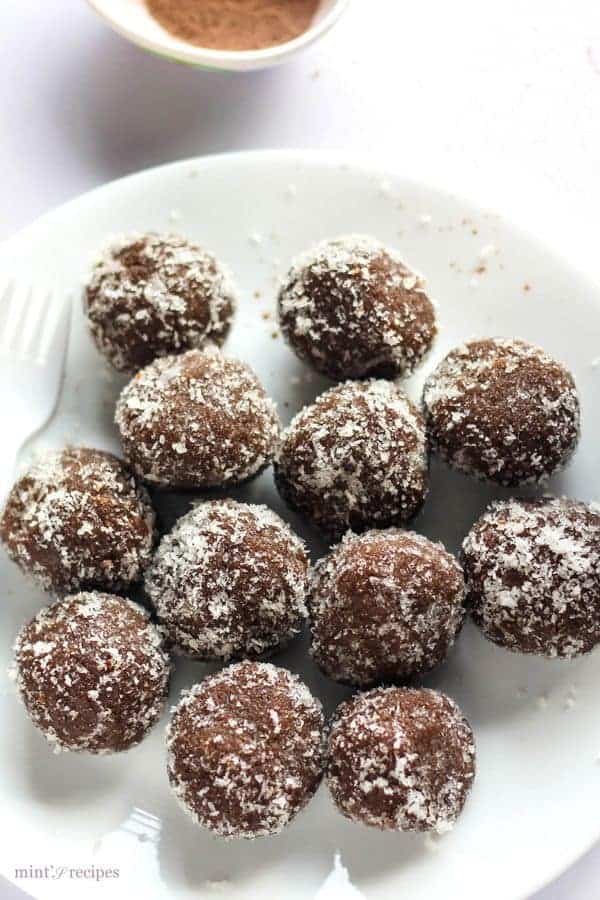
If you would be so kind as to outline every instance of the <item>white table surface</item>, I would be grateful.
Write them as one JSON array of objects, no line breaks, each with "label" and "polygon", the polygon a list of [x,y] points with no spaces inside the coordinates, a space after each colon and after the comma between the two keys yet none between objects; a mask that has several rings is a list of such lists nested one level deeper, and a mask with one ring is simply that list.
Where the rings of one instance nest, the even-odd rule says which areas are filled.
[{"label": "white table surface", "polygon": [[[594,277],[600,277],[600,4],[595,0],[472,0],[401,2],[397,0],[354,0],[347,15],[326,39],[284,68],[238,76],[189,70],[145,54],[108,30],[81,0],[0,0],[0,170],[1,174],[0,240],[9,236],[43,212],[99,184],[149,166],[201,154],[266,147],[335,149],[454,190],[521,223]],[[597,895],[600,882],[599,845],[535,900],[586,900]],[[0,896],[13,899],[23,894],[0,885]]]}]

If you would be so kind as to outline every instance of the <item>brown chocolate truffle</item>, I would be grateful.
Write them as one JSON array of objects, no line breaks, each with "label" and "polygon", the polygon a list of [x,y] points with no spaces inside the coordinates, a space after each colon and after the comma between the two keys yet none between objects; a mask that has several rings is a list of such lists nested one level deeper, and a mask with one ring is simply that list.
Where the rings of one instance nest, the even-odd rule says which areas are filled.
[{"label": "brown chocolate truffle", "polygon": [[365,687],[385,681],[400,681],[430,670],[445,659],[463,622],[464,614],[464,582],[461,567],[440,544],[435,544],[418,534],[395,529],[370,531],[360,536],[350,534],[314,567],[309,594],[312,640],[311,653],[324,672],[337,681]]},{"label": "brown chocolate truffle", "polygon": [[178,521],[172,532],[163,538],[145,580],[146,590],[171,641],[182,652],[197,658],[255,657],[275,650],[299,633],[306,615],[305,600],[308,570],[308,558],[303,543],[273,511],[264,506],[247,505],[230,500],[201,503]]},{"label": "brown chocolate truffle", "polygon": [[324,718],[320,704],[298,678],[286,670],[265,663],[242,662],[206,679],[184,695],[175,711],[167,732],[169,780],[176,796],[186,811],[201,825],[222,837],[256,838],[280,832],[312,798],[320,782],[324,764]]},{"label": "brown chocolate truffle", "polygon": [[335,804],[343,815],[354,821],[383,830],[443,833],[451,829],[463,808],[475,777],[475,748],[472,730],[455,702],[447,696],[431,690],[402,688],[380,688],[354,697],[340,706],[331,728],[327,772],[328,786]]},{"label": "brown chocolate truffle", "polygon": [[416,514],[424,502],[427,490],[428,468],[424,423],[419,412],[397,386],[384,380],[368,380],[363,382],[348,382],[328,390],[296,416],[283,436],[275,463],[276,484],[284,499],[331,538],[339,538],[350,528],[356,531],[405,522]]},{"label": "brown chocolate truffle", "polygon": [[93,592],[70,596],[43,609],[20,631],[15,644],[16,679],[21,698],[32,720],[56,750],[86,751],[97,755],[126,750],[139,743],[161,715],[167,692],[171,664],[162,648],[160,632],[150,622],[147,612],[131,601],[112,595]]},{"label": "brown chocolate truffle", "polygon": [[452,351],[441,363],[425,384],[423,402],[432,450],[457,470],[509,486],[545,480],[566,464],[578,443],[580,412],[579,401],[574,381],[567,369],[538,348],[519,340],[497,338],[472,341]]},{"label": "brown chocolate truffle", "polygon": [[43,456],[12,488],[0,521],[0,537],[9,555],[25,573],[33,578],[41,588],[61,594],[88,589],[122,590],[137,580],[150,559],[154,540],[154,514],[146,490],[139,485],[128,467],[110,453],[86,448],[69,448]]},{"label": "brown chocolate truffle", "polygon": [[424,280],[406,266],[396,253],[372,238],[354,235],[322,243],[298,259],[293,265],[279,293],[279,315],[282,330],[297,355],[325,375],[336,380],[368,376],[393,377],[409,373],[418,365],[430,348],[436,333],[435,310],[424,289]]},{"label": "brown chocolate truffle", "polygon": [[138,373],[124,389],[117,405],[116,420],[120,432],[124,455],[141,478],[155,485],[182,489],[219,487],[240,483],[256,475],[270,463],[279,435],[279,422],[274,403],[268,397],[254,372],[244,363],[224,356],[214,348],[203,351],[193,350],[181,355],[157,359]]},{"label": "brown chocolate truffle", "polygon": [[586,653],[600,643],[600,508],[564,498],[543,498],[534,500],[514,499],[492,503],[464,540],[462,553],[467,589],[467,601],[472,608],[473,618],[488,639],[510,650],[550,657],[572,658]]},{"label": "brown chocolate truffle", "polygon": [[151,362],[154,358],[201,347],[209,340],[221,344],[228,329],[235,305],[235,291],[229,275],[211,253],[177,235],[145,234],[124,237],[110,244],[94,267],[84,293],[84,303],[92,336],[98,348],[118,371],[133,372]]}]

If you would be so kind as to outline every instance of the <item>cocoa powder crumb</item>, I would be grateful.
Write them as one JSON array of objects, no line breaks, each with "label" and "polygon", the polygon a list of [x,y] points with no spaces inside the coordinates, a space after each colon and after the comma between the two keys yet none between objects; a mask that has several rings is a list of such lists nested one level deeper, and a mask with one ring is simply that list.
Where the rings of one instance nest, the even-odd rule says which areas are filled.
[{"label": "cocoa powder crumb", "polygon": [[281,44],[296,38],[311,26],[319,5],[319,0],[146,0],[147,9],[167,31],[188,43],[210,49],[237,51],[257,50]]}]

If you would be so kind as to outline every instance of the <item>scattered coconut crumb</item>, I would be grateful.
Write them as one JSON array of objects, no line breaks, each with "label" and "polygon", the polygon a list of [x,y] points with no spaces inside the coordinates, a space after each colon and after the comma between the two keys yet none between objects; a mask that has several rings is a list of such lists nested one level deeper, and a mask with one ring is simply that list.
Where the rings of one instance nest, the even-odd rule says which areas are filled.
[{"label": "scattered coconut crumb", "polygon": [[287,187],[285,191],[285,197],[288,199],[293,199],[297,197],[298,191],[297,186],[291,182]]},{"label": "scattered coconut crumb", "polygon": [[260,246],[263,242],[263,237],[259,232],[255,232],[249,235],[249,243],[255,246]]},{"label": "scattered coconut crumb", "polygon": [[600,368],[600,356],[592,360],[591,366],[593,369]]},{"label": "scattered coconut crumb", "polygon": [[170,212],[169,216],[169,220],[174,223],[178,222],[182,219],[182,215],[180,210],[174,209]]},{"label": "scattered coconut crumb", "polygon": [[422,226],[428,226],[431,222],[433,217],[429,214],[422,214],[418,216],[418,223]]},{"label": "scattered coconut crumb", "polygon": [[364,900],[364,895],[352,884],[348,871],[341,861],[341,856],[339,851],[335,853],[333,868],[319,889],[314,900],[339,900],[342,896],[346,900]]},{"label": "scattered coconut crumb", "polygon": [[435,852],[439,851],[440,847],[440,840],[439,836],[434,833],[426,833],[424,840],[424,845],[426,850],[430,851]]},{"label": "scattered coconut crumb", "polygon": [[208,890],[221,893],[229,890],[231,886],[231,882],[225,878],[221,880],[206,880],[204,883],[204,887]]},{"label": "scattered coconut crumb", "polygon": [[564,704],[564,709],[569,710],[573,708],[576,703],[577,691],[577,687],[573,684],[569,689]]},{"label": "scattered coconut crumb", "polygon": [[490,243],[483,246],[479,253],[479,258],[482,260],[486,260],[498,253],[498,249],[495,245]]}]

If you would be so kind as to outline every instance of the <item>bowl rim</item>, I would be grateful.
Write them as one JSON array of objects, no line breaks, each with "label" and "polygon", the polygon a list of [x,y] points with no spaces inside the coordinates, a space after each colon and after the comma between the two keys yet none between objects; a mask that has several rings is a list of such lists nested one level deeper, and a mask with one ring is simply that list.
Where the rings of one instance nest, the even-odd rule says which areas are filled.
[{"label": "bowl rim", "polygon": [[349,5],[350,0],[333,0],[331,7],[317,22],[297,37],[287,42],[258,50],[235,51],[214,49],[199,47],[172,36],[164,29],[164,41],[154,39],[124,24],[118,16],[112,14],[107,7],[107,0],[87,0],[89,6],[115,31],[133,43],[154,54],[173,61],[189,65],[207,68],[232,70],[265,67],[285,60],[326,34],[338,20]]}]

